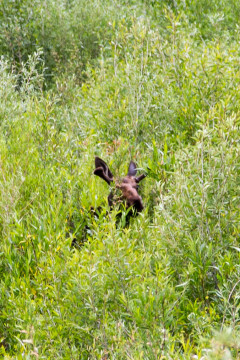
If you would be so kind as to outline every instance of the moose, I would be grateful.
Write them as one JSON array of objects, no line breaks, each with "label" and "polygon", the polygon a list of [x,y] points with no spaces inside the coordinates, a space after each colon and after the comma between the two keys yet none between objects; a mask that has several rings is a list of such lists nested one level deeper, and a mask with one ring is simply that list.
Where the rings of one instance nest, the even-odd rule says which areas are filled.
[{"label": "moose", "polygon": [[[115,179],[111,171],[106,163],[98,157],[95,157],[95,167],[94,174],[98,176],[108,183],[112,187],[108,199],[108,203],[110,210],[117,209],[118,211],[116,218],[116,226],[118,224],[123,212],[125,213],[125,226],[129,225],[130,218],[141,212],[144,208],[141,196],[139,195],[138,191],[139,183],[147,176],[143,174],[136,176],[137,172],[136,164],[132,161],[130,162],[127,175],[119,180]],[[80,227],[82,235],[74,238],[72,242],[72,247],[81,247],[85,243],[88,233],[91,233],[91,219],[98,218],[102,209],[101,206],[96,209],[91,207],[87,214],[87,217],[81,221],[82,225]],[[71,233],[76,228],[74,218],[69,218],[68,222]]]},{"label": "moose", "polygon": [[115,188],[112,189],[108,197],[108,203],[110,210],[119,204],[124,204],[128,214],[128,219],[133,215],[141,212],[144,208],[143,204],[142,199],[138,192],[139,182],[147,176],[144,174],[139,175],[141,176],[136,177],[137,169],[136,164],[132,161],[130,162],[127,175],[123,178],[120,182],[115,180],[113,175],[108,166],[103,160],[98,157],[95,157],[95,167],[94,174],[98,176],[104,180],[110,185],[115,181]]}]

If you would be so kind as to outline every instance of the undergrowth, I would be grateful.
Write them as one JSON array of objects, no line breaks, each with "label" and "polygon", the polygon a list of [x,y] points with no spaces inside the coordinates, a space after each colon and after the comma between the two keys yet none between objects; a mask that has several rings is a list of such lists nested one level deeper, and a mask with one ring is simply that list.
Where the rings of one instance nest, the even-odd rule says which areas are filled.
[{"label": "undergrowth", "polygon": [[[239,47],[238,4],[230,1],[202,1],[201,11],[196,11],[200,2],[165,1],[63,2],[4,2],[0,10],[1,25],[0,48],[3,55],[0,62],[0,275],[0,355],[8,359],[239,359],[239,262],[240,258],[239,236],[240,154],[239,131]],[[117,177],[125,174],[131,158],[148,176],[141,182],[140,191],[145,207],[143,212],[131,220],[130,227],[116,226],[116,209],[109,214],[107,200],[109,189],[105,183],[93,175],[95,155],[103,158]],[[91,208],[102,210],[96,218],[91,215]],[[71,246],[75,238],[84,239],[78,246]]]}]

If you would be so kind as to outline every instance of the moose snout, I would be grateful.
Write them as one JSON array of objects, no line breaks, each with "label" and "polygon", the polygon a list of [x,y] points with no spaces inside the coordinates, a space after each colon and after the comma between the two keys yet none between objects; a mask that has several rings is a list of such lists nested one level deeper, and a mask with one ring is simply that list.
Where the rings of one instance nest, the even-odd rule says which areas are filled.
[{"label": "moose snout", "polygon": [[137,213],[142,211],[144,207],[142,201],[141,197],[137,198],[139,199],[135,199],[133,204],[129,206],[132,206],[134,210],[136,210]]},{"label": "moose snout", "polygon": [[126,199],[127,206],[128,208],[131,207],[137,211],[135,212],[140,212],[144,209],[143,204],[141,196],[138,194],[137,190],[128,184],[123,184],[121,187],[122,192],[123,194],[123,198]]}]

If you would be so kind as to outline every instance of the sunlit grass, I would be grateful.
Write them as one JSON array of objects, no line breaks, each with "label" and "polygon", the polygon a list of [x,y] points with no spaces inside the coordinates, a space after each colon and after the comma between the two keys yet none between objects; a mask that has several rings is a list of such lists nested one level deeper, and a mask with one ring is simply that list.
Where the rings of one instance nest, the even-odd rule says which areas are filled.
[{"label": "sunlit grass", "polygon": [[[114,21],[108,23],[110,42],[102,43],[95,61],[84,64],[84,82],[80,83],[70,72],[55,73],[55,84],[46,92],[44,80],[46,73],[43,54],[46,49],[39,50],[21,65],[19,72],[12,68],[11,58],[0,61],[0,232],[1,236],[0,249],[0,355],[8,359],[239,359],[239,219],[239,157],[239,81],[238,28],[233,36],[234,16],[221,21],[211,37],[208,33],[217,17],[211,18],[211,26],[196,13],[196,25],[187,9],[179,1],[172,7],[128,1],[117,5],[122,7]],[[93,175],[95,155],[103,158],[117,177],[125,174],[130,160],[134,160],[140,170],[149,174],[139,188],[145,207],[144,211],[132,220],[129,227],[123,227],[124,221],[116,226],[117,211],[108,212],[107,197],[110,190],[108,185]],[[90,209],[99,207],[103,208],[99,217],[92,216]],[[97,7],[103,17],[108,8]],[[63,67],[65,62],[52,50]],[[225,33],[219,38],[220,25]],[[79,246],[70,246],[75,238]],[[71,23],[73,17],[61,18]],[[73,62],[69,66],[73,70],[77,64]],[[231,5],[226,0],[221,7]],[[109,5],[109,15],[114,9]]]}]

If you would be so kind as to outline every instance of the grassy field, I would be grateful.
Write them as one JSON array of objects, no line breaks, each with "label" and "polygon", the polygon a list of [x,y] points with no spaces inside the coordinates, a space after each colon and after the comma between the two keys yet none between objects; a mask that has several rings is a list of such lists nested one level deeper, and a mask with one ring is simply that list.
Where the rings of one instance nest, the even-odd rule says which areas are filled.
[{"label": "grassy field", "polygon": [[[103,0],[47,0],[3,0],[0,7],[0,193],[0,358],[11,360],[16,359],[122,359],[223,360],[240,359],[240,148],[240,3],[235,0]],[[109,187],[101,179],[93,175],[95,155],[103,158],[117,177],[125,175],[131,159],[148,175],[141,183],[140,191],[145,207],[144,211],[132,220],[129,227],[115,226],[117,209],[107,216]],[[99,218],[92,217],[90,208],[103,207]],[[75,248],[70,245],[76,237],[79,245]]]}]

